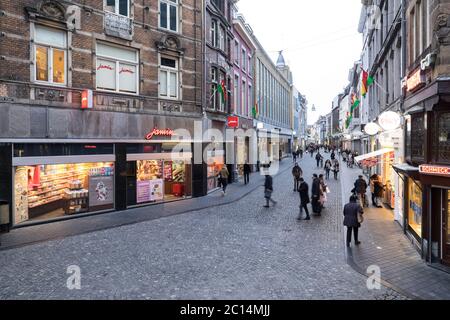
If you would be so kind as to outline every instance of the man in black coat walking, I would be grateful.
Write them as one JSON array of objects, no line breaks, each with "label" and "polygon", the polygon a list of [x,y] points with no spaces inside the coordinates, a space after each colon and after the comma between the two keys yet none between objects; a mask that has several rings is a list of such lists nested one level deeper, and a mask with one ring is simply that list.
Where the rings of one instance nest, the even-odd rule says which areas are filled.
[{"label": "man in black coat walking", "polygon": [[320,180],[316,174],[313,175],[312,190],[312,206],[313,212],[318,214],[319,216],[321,213],[321,207],[319,202],[321,194],[320,185]]},{"label": "man in black coat walking", "polygon": [[358,239],[358,231],[361,226],[358,218],[358,214],[363,214],[364,211],[360,204],[357,203],[357,196],[352,195],[349,203],[345,205],[344,210],[344,224],[347,228],[347,240],[346,238],[347,247],[350,247],[352,232],[353,231],[355,243],[356,245],[360,245],[361,242]]},{"label": "man in black coat walking", "polygon": [[300,185],[298,189],[300,196],[300,214],[297,220],[302,220],[303,210],[305,210],[307,217],[303,220],[310,220],[310,217],[308,209],[308,204],[310,203],[309,192],[309,187],[307,183],[306,183],[302,177],[298,180],[300,181]]},{"label": "man in black coat walking", "polygon": [[271,201],[274,206],[278,203],[276,201],[272,199],[273,187],[273,178],[268,173],[265,177],[265,183],[264,185],[265,189],[265,193],[266,205],[263,207],[268,208],[270,207],[270,203]]},{"label": "man in black coat walking", "polygon": [[243,168],[244,174],[244,182],[246,186],[249,182],[249,179],[251,171],[251,168],[249,164],[248,165],[248,161],[246,161]]}]

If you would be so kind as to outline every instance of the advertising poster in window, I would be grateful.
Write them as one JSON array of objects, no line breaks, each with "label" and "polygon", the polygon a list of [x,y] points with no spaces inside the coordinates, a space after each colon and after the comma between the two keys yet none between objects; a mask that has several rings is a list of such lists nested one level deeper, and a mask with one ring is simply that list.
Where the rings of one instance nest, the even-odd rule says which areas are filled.
[{"label": "advertising poster in window", "polygon": [[97,62],[97,71],[96,69],[97,84],[98,88],[102,89],[115,90],[116,88],[116,74],[115,72],[116,64],[117,63],[106,60],[98,59]]},{"label": "advertising poster in window", "polygon": [[89,176],[89,207],[91,208],[96,207],[113,206],[114,202],[114,176]]},{"label": "advertising poster in window", "polygon": [[142,161],[137,161],[137,181],[146,181],[158,179],[162,179],[163,175],[162,161],[152,160],[144,160]]},{"label": "advertising poster in window", "polygon": [[164,181],[161,179],[156,179],[158,180],[154,180],[150,181],[151,199],[151,201],[162,201],[164,198]]},{"label": "advertising poster in window", "polygon": [[164,175],[165,181],[170,182],[174,181],[173,180],[173,176],[172,163],[171,161],[166,161],[164,164]]},{"label": "advertising poster in window", "polygon": [[137,193],[136,191],[137,199],[137,203],[141,203],[150,202],[151,200],[150,181],[138,181],[137,184]]}]

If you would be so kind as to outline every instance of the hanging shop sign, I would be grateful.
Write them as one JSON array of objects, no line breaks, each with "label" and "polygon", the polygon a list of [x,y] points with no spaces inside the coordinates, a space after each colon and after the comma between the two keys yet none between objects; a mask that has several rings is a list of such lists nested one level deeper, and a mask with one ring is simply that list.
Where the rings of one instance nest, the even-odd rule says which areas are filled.
[{"label": "hanging shop sign", "polygon": [[227,124],[228,128],[238,128],[239,126],[239,118],[236,116],[229,116],[227,120]]},{"label": "hanging shop sign", "polygon": [[431,175],[442,176],[450,177],[450,167],[439,166],[429,165],[421,165],[419,168],[420,173],[427,175]]},{"label": "hanging shop sign", "polygon": [[174,130],[170,129],[160,129],[154,128],[152,131],[147,134],[145,138],[146,140],[150,140],[155,137],[161,136],[170,137],[174,136]]},{"label": "hanging shop sign", "polygon": [[378,134],[381,128],[375,123],[371,122],[366,125],[364,129],[365,133],[371,136]]},{"label": "hanging shop sign", "polygon": [[422,88],[426,81],[421,69],[419,69],[415,72],[408,78],[406,82],[407,90],[408,92],[412,92],[416,91],[421,88]]},{"label": "hanging shop sign", "polygon": [[92,109],[93,107],[93,91],[91,90],[83,90],[82,95],[81,104],[81,108],[84,109]]},{"label": "hanging shop sign", "polygon": [[379,116],[378,122],[381,128],[386,131],[391,131],[396,129],[400,127],[401,125],[401,116],[397,113],[392,111],[388,111],[383,113]]}]

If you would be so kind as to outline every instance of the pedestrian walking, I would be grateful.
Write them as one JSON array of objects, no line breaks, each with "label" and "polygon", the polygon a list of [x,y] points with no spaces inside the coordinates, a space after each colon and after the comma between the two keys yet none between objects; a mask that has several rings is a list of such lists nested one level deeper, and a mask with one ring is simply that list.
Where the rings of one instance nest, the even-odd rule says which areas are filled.
[{"label": "pedestrian walking", "polygon": [[350,247],[352,232],[353,232],[355,244],[360,246],[361,242],[358,239],[358,232],[362,222],[362,216],[364,211],[360,204],[357,203],[357,196],[351,195],[349,203],[345,205],[343,213],[344,215],[344,224],[347,228],[347,237],[346,241],[347,247]]},{"label": "pedestrian walking", "polygon": [[268,173],[265,177],[265,185],[264,183],[265,190],[264,194],[266,201],[266,205],[263,207],[267,208],[270,208],[270,201],[274,206],[278,203],[276,201],[272,199],[273,187],[273,178]]},{"label": "pedestrian walking", "polygon": [[251,171],[251,168],[249,164],[248,165],[248,161],[246,161],[243,168],[244,174],[244,183],[246,186],[249,182],[250,175]]},{"label": "pedestrian walking", "polygon": [[298,150],[300,158],[302,159],[303,157],[303,149],[301,148]]},{"label": "pedestrian walking", "polygon": [[296,163],[297,161],[297,151],[293,151],[292,155],[293,157],[293,163]]},{"label": "pedestrian walking", "polygon": [[320,216],[321,214],[320,198],[321,194],[321,188],[320,181],[316,173],[313,175],[312,190],[312,205],[313,213],[315,213]]},{"label": "pedestrian walking", "polygon": [[320,185],[320,201],[319,199],[320,206],[322,210],[325,209],[325,204],[327,201],[327,191],[328,187],[326,183],[325,182],[324,175],[322,174],[319,175]]},{"label": "pedestrian walking", "polygon": [[300,212],[299,216],[296,220],[302,220],[303,213],[303,209],[304,210],[306,214],[306,218],[303,220],[310,220],[310,216],[308,208],[308,204],[310,203],[309,192],[309,187],[307,183],[305,182],[303,178],[299,178],[300,184],[298,189],[300,196]]},{"label": "pedestrian walking", "polygon": [[222,195],[225,196],[226,194],[227,185],[228,185],[229,172],[226,166],[223,166],[218,175],[219,184],[222,186]]},{"label": "pedestrian walking", "polygon": [[330,172],[332,168],[332,162],[328,159],[325,163],[324,167],[325,171],[326,179],[329,180],[330,176]]},{"label": "pedestrian walking", "polygon": [[335,150],[333,150],[330,157],[332,161],[334,161],[336,157],[336,155],[334,151]]},{"label": "pedestrian walking", "polygon": [[374,206],[376,206],[378,208],[382,208],[384,207],[380,204],[382,201],[383,196],[385,188],[385,187],[382,182],[380,177],[378,177],[374,182],[374,189],[375,201]]},{"label": "pedestrian walking", "polygon": [[320,166],[320,162],[323,157],[322,156],[320,153],[321,152],[318,152],[315,158],[317,163],[317,168],[321,167]]},{"label": "pedestrian walking", "polygon": [[294,181],[294,192],[298,192],[299,182],[300,184],[299,179],[302,177],[303,173],[302,169],[299,167],[298,163],[296,163],[292,170],[292,173]]},{"label": "pedestrian walking", "polygon": [[338,180],[338,176],[340,169],[340,165],[338,160],[335,160],[334,163],[333,167],[334,179],[337,180]]},{"label": "pedestrian walking", "polygon": [[372,205],[376,207],[377,206],[376,202],[375,191],[375,181],[378,180],[378,176],[379,175],[375,174],[371,176],[369,180],[370,182],[370,189],[372,197],[371,196],[372,204]]},{"label": "pedestrian walking", "polygon": [[354,193],[356,193],[361,203],[361,204],[362,207],[369,206],[365,203],[367,203],[366,199],[366,195],[367,187],[368,187],[367,183],[364,179],[362,175],[359,175],[358,179],[355,181],[354,186]]}]

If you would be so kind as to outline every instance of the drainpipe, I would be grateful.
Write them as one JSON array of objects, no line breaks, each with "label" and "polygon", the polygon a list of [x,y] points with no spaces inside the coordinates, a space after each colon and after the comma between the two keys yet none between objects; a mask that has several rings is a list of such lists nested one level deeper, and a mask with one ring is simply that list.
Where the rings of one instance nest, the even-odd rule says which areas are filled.
[{"label": "drainpipe", "polygon": [[[406,74],[407,63],[406,59],[407,55],[407,33],[406,12],[407,8],[406,8],[408,1],[406,0],[402,0],[401,7],[402,5],[401,11],[402,9],[401,18],[401,37],[402,41],[401,45],[402,47],[401,51],[402,59],[402,73],[401,78],[402,80],[406,77],[407,73]],[[404,89],[402,88],[402,92],[400,106],[400,110],[403,114],[405,110],[404,109],[404,102],[406,93]]]}]

